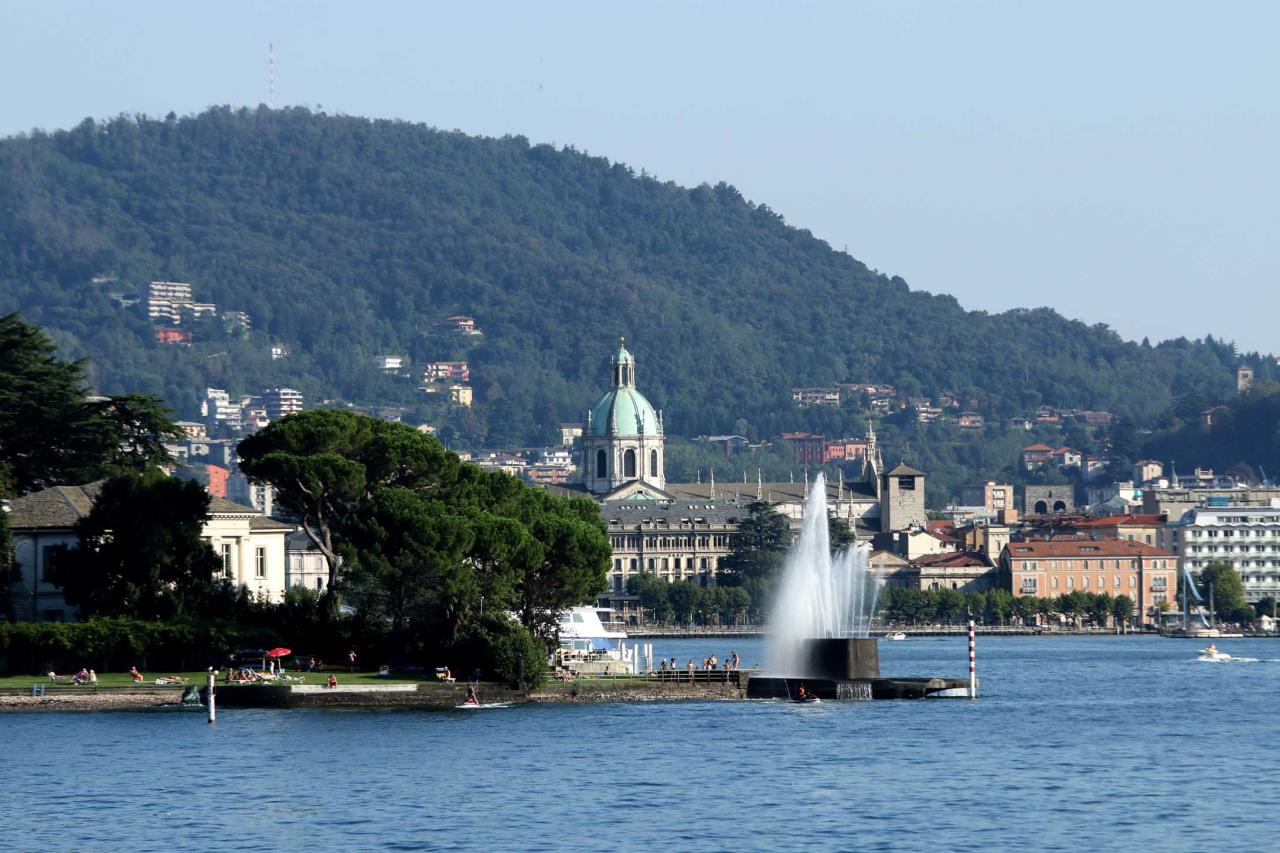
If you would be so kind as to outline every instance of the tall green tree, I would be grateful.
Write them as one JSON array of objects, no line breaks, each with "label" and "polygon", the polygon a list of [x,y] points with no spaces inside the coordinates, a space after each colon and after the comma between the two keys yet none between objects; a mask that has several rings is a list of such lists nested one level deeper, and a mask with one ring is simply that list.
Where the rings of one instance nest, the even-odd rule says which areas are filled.
[{"label": "tall green tree", "polygon": [[240,442],[241,469],[250,477],[276,486],[278,506],[294,516],[325,559],[328,570],[328,589],[331,596],[337,585],[341,563],[339,549],[341,530],[349,523],[361,502],[378,486],[401,486],[427,496],[444,490],[457,476],[458,458],[444,450],[437,440],[410,427],[344,411],[314,410],[287,416]]},{"label": "tall green tree", "polygon": [[792,536],[788,520],[765,501],[754,501],[746,506],[747,516],[740,521],[738,531],[732,540],[730,552],[721,561],[719,583],[726,586],[737,586],[746,589],[751,599],[750,617],[756,621],[764,620],[771,599],[774,582],[784,563],[786,553],[791,544]]},{"label": "tall green tree", "polygon": [[347,534],[352,564],[350,583],[367,615],[390,619],[393,663],[402,662],[406,637],[413,624],[424,630],[434,621],[446,641],[451,643],[480,596],[473,567],[465,560],[475,536],[466,519],[452,513],[438,501],[428,501],[411,490],[400,487],[379,487],[362,505]]},{"label": "tall green tree", "polygon": [[1245,599],[1242,580],[1234,568],[1227,563],[1212,563],[1200,571],[1197,584],[1204,599],[1208,603],[1210,587],[1213,591],[1214,607],[1218,615],[1229,621],[1246,621],[1252,618],[1253,614]]},{"label": "tall green tree", "polygon": [[81,618],[97,616],[126,616],[149,620],[166,620],[181,616],[198,616],[213,599],[218,585],[219,559],[202,536],[203,526],[209,516],[210,497],[195,483],[169,478],[157,471],[141,475],[123,475],[105,481],[90,513],[76,524],[79,546],[58,556],[53,572],[69,603],[78,606]]}]

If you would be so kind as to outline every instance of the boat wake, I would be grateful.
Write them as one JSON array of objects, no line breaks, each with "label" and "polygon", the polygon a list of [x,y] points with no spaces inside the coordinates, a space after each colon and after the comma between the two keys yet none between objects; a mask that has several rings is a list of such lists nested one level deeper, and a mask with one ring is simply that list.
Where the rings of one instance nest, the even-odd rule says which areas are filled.
[{"label": "boat wake", "polygon": [[506,708],[511,706],[511,702],[502,702],[500,703],[482,703],[478,704],[470,703],[465,703],[454,706],[457,709],[472,710]]}]

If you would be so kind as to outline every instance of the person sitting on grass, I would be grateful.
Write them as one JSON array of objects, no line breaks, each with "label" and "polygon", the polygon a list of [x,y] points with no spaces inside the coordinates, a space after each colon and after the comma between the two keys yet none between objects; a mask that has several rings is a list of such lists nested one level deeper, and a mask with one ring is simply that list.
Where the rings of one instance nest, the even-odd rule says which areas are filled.
[{"label": "person sitting on grass", "polygon": [[76,685],[83,685],[89,683],[89,677],[88,670],[82,667],[73,677],[72,680]]},{"label": "person sitting on grass", "polygon": [[335,675],[331,673],[328,677],[326,687],[332,689],[337,687],[338,683]]},{"label": "person sitting on grass", "polygon": [[95,671],[92,669],[88,669],[88,682],[90,685],[97,686],[98,682],[98,678]]},{"label": "person sitting on grass", "polygon": [[388,664],[381,664],[378,670],[377,676],[385,678],[390,676],[390,669]]},{"label": "person sitting on grass", "polygon": [[129,672],[131,679],[131,683],[139,684],[144,683],[144,677],[139,671],[136,666],[132,666]]},{"label": "person sitting on grass", "polygon": [[50,671],[48,674],[51,683],[60,683],[67,680],[68,676],[56,674],[54,671]]}]

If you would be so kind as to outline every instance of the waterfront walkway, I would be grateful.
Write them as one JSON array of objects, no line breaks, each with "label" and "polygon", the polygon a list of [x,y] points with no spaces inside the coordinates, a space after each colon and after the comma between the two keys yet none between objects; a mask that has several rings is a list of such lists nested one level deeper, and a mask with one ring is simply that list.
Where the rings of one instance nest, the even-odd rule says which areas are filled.
[{"label": "waterfront walkway", "polygon": [[[643,625],[624,627],[629,639],[660,638],[676,638],[759,637],[767,634],[767,629],[761,626],[717,627]],[[1022,636],[1048,635],[1057,636],[1100,636],[1121,633],[1113,628],[1060,628],[1021,626],[991,626],[977,625],[974,632],[979,635],[999,635]],[[967,625],[933,625],[903,627],[879,628],[871,632],[870,637],[883,638],[886,632],[901,632],[909,636],[954,636],[967,634]],[[1145,633],[1131,630],[1127,633]]]}]

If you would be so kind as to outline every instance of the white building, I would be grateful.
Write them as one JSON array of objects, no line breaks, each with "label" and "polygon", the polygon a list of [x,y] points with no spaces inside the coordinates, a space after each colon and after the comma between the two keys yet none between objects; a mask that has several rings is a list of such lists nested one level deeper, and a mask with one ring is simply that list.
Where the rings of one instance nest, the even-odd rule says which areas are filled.
[{"label": "white building", "polygon": [[268,390],[263,396],[263,400],[268,417],[272,421],[278,420],[290,414],[303,411],[303,396],[300,392],[290,388],[281,387]]},{"label": "white building", "polygon": [[401,355],[378,355],[374,357],[375,366],[379,369],[385,371],[396,371],[401,370],[404,366],[405,358]]},{"label": "white building", "polygon": [[241,425],[242,410],[239,401],[232,402],[229,393],[224,389],[206,388],[206,398],[201,404],[201,413],[203,417],[225,424],[230,427],[238,430]]},{"label": "white building", "polygon": [[1174,551],[1194,575],[1213,563],[1228,563],[1242,578],[1246,601],[1255,602],[1264,597],[1280,595],[1280,500],[1272,499],[1267,506],[1207,506],[1190,509],[1177,521],[1160,530],[1161,546]]},{"label": "white building", "polygon": [[321,552],[304,531],[296,530],[286,537],[286,555],[287,559],[286,580],[286,588],[302,587],[318,592],[323,592],[328,584],[328,569],[327,564]]},{"label": "white building", "polygon": [[149,284],[147,292],[147,308],[148,318],[154,321],[175,325],[181,322],[184,310],[190,312],[193,307],[192,286],[186,283],[159,281],[154,281]]},{"label": "white building", "polygon": [[[13,554],[12,579],[8,589],[9,609],[17,619],[28,621],[66,621],[75,619],[75,608],[66,602],[62,589],[53,583],[51,571],[53,556],[61,547],[74,548],[79,542],[74,530],[75,523],[89,514],[101,489],[101,482],[77,486],[57,486],[10,501]],[[292,527],[262,516],[251,508],[214,496],[202,535],[222,561],[222,576],[271,601],[281,601],[285,588],[285,537]]]}]

